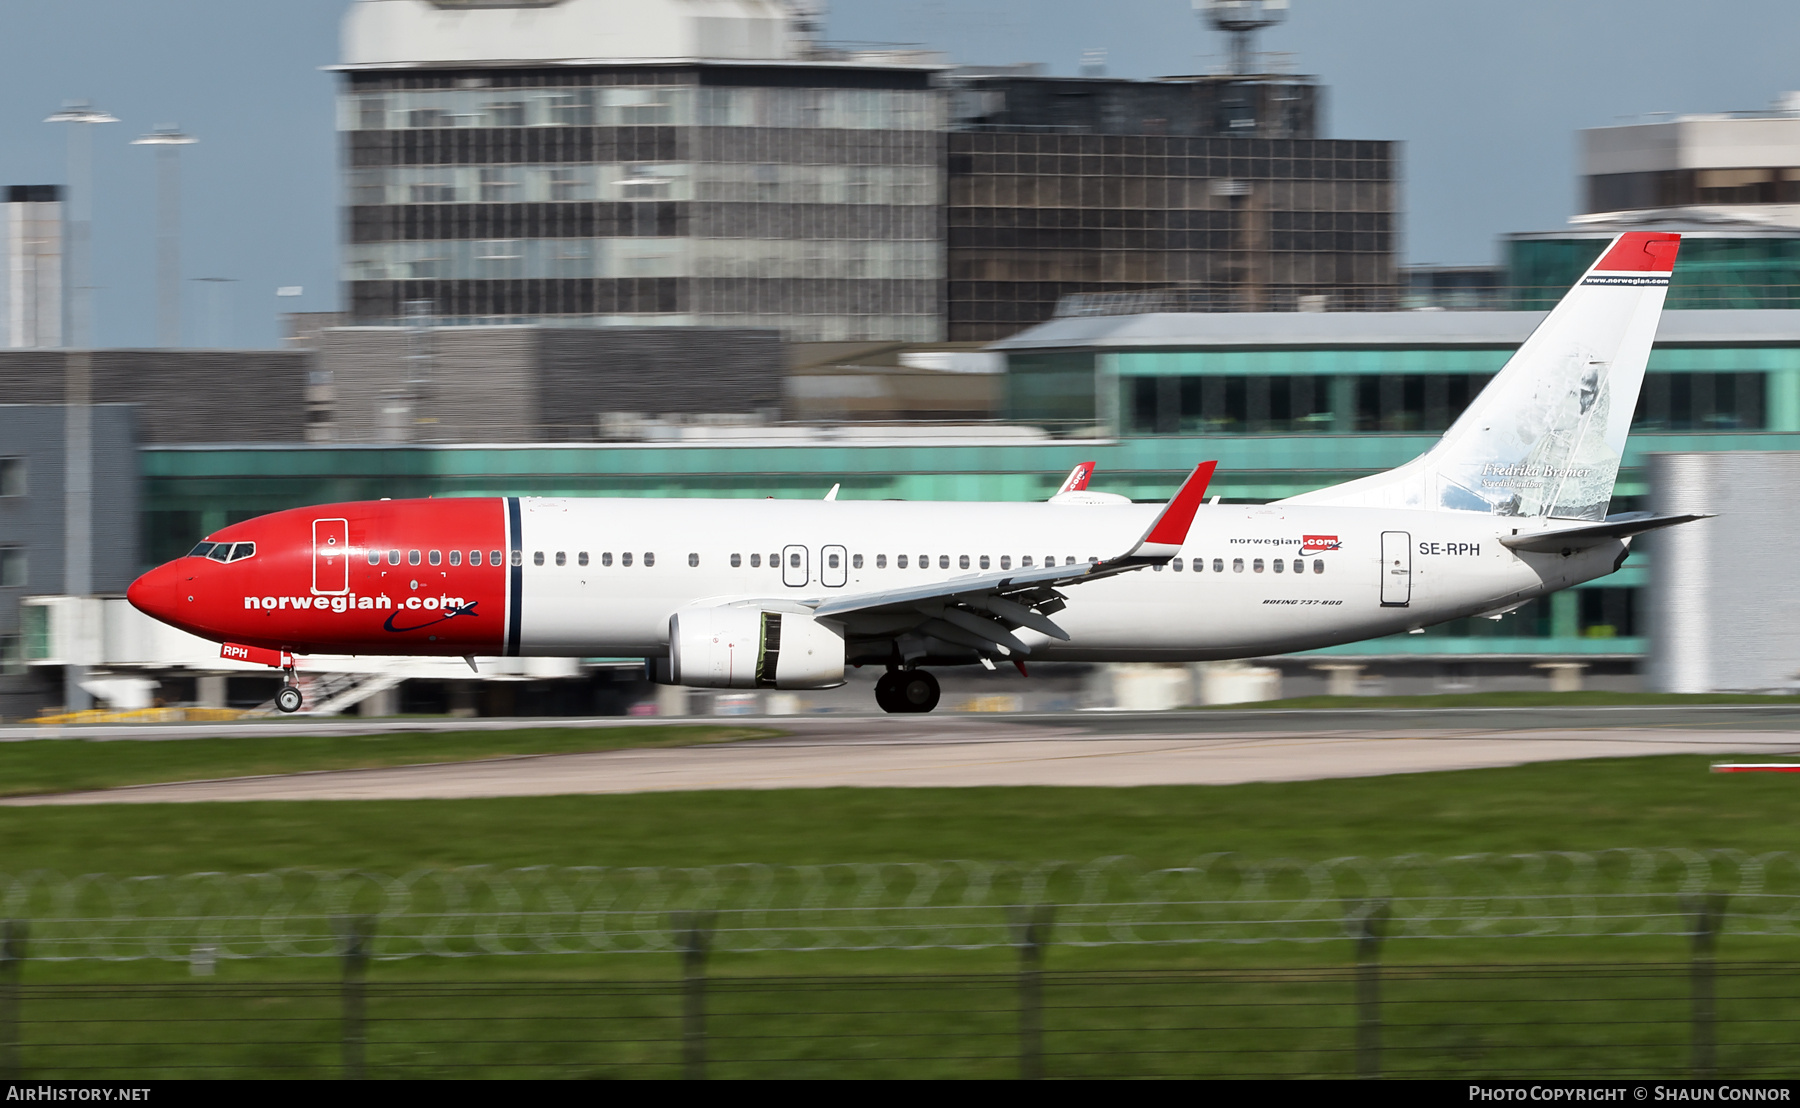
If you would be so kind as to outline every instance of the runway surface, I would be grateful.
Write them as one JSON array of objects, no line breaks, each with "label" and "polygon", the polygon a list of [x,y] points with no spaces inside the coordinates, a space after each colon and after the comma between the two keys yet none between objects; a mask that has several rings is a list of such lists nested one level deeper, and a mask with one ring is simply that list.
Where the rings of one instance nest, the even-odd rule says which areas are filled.
[{"label": "runway surface", "polygon": [[[883,787],[1220,785],[1496,767],[1535,762],[1680,753],[1766,757],[1800,753],[1800,715],[1789,710],[1511,709],[1343,712],[1122,713],[1043,716],[823,717],[767,719],[743,717],[684,721],[779,728],[785,737],[717,745],[491,759],[473,762],[150,785],[102,791],[0,800],[5,806],[216,801],[434,799],[732,789]],[[104,736],[111,739],[195,737],[245,732],[211,727]],[[343,720],[325,726],[343,733],[435,729],[413,721],[390,728]],[[465,721],[486,727],[554,725],[563,721]],[[296,723],[269,725],[272,739],[279,729],[320,726]]]}]

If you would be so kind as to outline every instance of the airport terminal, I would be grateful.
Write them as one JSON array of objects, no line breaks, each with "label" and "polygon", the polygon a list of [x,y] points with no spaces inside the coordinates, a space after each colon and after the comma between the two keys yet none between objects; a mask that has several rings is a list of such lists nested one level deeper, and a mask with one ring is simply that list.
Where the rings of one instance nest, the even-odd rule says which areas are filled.
[{"label": "airport terminal", "polygon": [[[74,396],[61,187],[27,183],[6,191],[7,426],[0,511],[21,520],[0,549],[0,716],[23,719],[61,708],[258,707],[273,679],[134,620],[123,585],[220,526],[286,506],[363,497],[534,495],[817,498],[1043,500],[1076,462],[1097,461],[1094,488],[1158,502],[1196,460],[1219,460],[1214,491],[1230,502],[1263,503],[1397,465],[1427,449],[1618,229],[1680,230],[1685,240],[1617,491],[1615,511],[1675,503],[1653,477],[1724,453],[1733,465],[1779,467],[1800,440],[1800,114],[1791,96],[1769,110],[1605,127],[1582,133],[1582,209],[1561,229],[1521,229],[1495,245],[1499,265],[1447,274],[1400,264],[1404,151],[1382,136],[1328,136],[1321,79],[1265,70],[1240,27],[1224,71],[1144,80],[1049,76],[1041,66],[959,67],[928,51],[837,47],[823,41],[807,4],[719,3],[731,13],[684,22],[659,1],[615,27],[591,0],[532,5],[528,20],[420,0],[363,0],[348,6],[336,79],[343,310],[291,317],[284,350],[102,349],[80,357],[92,403],[86,503],[129,504],[74,526],[65,404]],[[1302,695],[1552,688],[1789,689],[1800,677],[1786,664],[1686,669],[1662,657],[1688,611],[1649,538],[1617,573],[1493,619],[1462,619],[1391,638],[1294,655],[1192,667],[1074,667],[1030,682],[974,680],[945,703],[972,708],[1151,706]],[[357,662],[315,676],[332,711],[469,713],[830,711],[853,698],[675,695],[644,682],[641,658],[505,665],[478,677],[433,663]],[[94,547],[87,587],[73,590],[58,569],[79,533]],[[1765,640],[1731,639],[1742,619],[1713,617],[1719,650],[1768,653]],[[1750,572],[1745,549],[1715,541],[1711,578]]]}]

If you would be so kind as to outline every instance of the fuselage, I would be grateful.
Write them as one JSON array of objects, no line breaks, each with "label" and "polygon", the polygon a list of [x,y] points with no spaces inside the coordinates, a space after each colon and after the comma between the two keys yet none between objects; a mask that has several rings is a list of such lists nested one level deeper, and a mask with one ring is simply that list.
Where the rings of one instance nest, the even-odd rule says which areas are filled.
[{"label": "fuselage", "polygon": [[[131,589],[132,602],[150,614],[207,639],[306,654],[660,656],[668,650],[670,618],[685,609],[749,602],[802,613],[821,599],[936,583],[998,570],[1105,560],[1131,548],[1159,512],[1159,506],[845,501],[475,498],[360,502],[284,511],[226,527],[207,540],[230,549],[180,558],[145,575]],[[1558,522],[1459,512],[1289,505],[1201,507],[1177,558],[1161,568],[1137,570],[1072,588],[1056,621],[1070,636],[1066,643],[1024,630],[1034,661],[1188,661],[1267,655],[1362,640],[1509,606],[1614,571],[1627,551],[1613,540],[1568,555],[1517,553],[1498,540]],[[848,662],[883,661],[851,640]]]}]

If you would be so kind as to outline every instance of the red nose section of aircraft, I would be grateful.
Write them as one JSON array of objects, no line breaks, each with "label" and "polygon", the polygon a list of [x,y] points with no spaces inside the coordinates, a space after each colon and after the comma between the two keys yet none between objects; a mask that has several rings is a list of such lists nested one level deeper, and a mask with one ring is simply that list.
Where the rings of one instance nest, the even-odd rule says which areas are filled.
[{"label": "red nose section of aircraft", "polygon": [[221,529],[185,556],[145,573],[127,591],[129,602],[148,615],[202,638],[305,653],[507,654],[508,611],[516,606],[516,575],[512,567],[508,499],[452,500],[359,502],[280,512]]}]

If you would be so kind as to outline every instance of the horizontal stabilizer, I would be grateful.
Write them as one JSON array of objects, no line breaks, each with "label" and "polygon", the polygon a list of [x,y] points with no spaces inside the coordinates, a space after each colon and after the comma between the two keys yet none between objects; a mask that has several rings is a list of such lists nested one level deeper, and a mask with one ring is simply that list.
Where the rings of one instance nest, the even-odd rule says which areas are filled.
[{"label": "horizontal stabilizer", "polygon": [[1630,512],[1609,516],[1602,522],[1533,533],[1501,537],[1501,544],[1517,551],[1548,553],[1565,553],[1587,548],[1607,541],[1635,536],[1651,531],[1711,517],[1704,513],[1665,514],[1651,512]]}]

